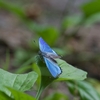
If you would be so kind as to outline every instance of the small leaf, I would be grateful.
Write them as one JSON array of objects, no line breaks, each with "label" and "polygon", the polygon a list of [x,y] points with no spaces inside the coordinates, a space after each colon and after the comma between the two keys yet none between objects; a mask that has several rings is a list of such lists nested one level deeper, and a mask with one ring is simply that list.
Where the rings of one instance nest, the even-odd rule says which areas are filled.
[{"label": "small leaf", "polygon": [[[93,87],[92,85],[85,81],[68,81],[67,84],[72,94],[75,95],[79,94],[81,99],[79,100],[100,100],[100,98],[97,92]],[[75,93],[77,90],[77,94]]]},{"label": "small leaf", "polygon": [[76,68],[64,61],[60,59],[57,59],[58,64],[61,68],[62,69],[62,73],[57,80],[57,81],[66,80],[84,80],[86,78],[87,72],[84,71],[80,69]]},{"label": "small leaf", "polygon": [[37,100],[35,98],[27,94],[21,92],[17,90],[11,89],[13,88],[8,88],[8,91],[9,89],[12,94],[14,98],[14,100]]},{"label": "small leaf", "polygon": [[17,90],[24,91],[28,90],[32,87],[36,80],[38,76],[36,72],[32,72],[25,74],[13,74],[9,72],[5,71],[1,69],[0,70],[0,90],[4,92],[9,95],[12,94],[3,86],[7,86],[13,88]]}]

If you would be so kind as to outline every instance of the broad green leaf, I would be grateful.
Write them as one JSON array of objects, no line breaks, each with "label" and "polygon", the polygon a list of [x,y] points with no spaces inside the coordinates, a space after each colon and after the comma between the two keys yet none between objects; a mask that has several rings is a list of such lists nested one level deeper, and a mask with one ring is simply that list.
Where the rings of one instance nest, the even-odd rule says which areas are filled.
[{"label": "broad green leaf", "polygon": [[7,86],[13,88],[17,90],[24,91],[28,90],[32,87],[36,80],[38,76],[36,72],[32,72],[25,74],[13,74],[9,72],[5,71],[2,69],[0,69],[0,90],[4,92],[9,95],[12,94],[3,86]]},{"label": "broad green leaf", "polygon": [[55,93],[54,93],[48,96],[45,96],[47,97],[43,99],[45,100],[69,100],[67,96],[64,94],[57,92]]},{"label": "broad green leaf", "polygon": [[84,71],[75,67],[74,67],[63,60],[59,59],[57,59],[58,64],[61,68],[62,69],[62,73],[57,80],[61,81],[62,80],[83,80],[88,76],[86,76],[87,74],[88,73]]},{"label": "broad green leaf", "polygon": [[[62,71],[61,76],[60,74],[58,78],[54,78],[52,79],[58,81],[67,80],[84,80],[87,76],[87,72],[84,71],[75,67],[74,67],[63,60],[59,59],[56,59],[56,60],[58,64],[61,68]],[[51,74],[50,73],[45,64],[46,63],[40,63],[40,66],[39,64],[42,76],[47,76],[48,78],[48,76],[52,78]]]},{"label": "broad green leaf", "polygon": [[56,59],[56,60],[58,64],[61,68],[62,70],[62,74],[58,76],[60,77],[56,78],[53,78],[48,69],[49,68],[47,68],[45,63],[42,62],[44,61],[38,60],[38,65],[41,71],[41,83],[39,92],[37,94],[36,98],[39,98],[39,96],[42,92],[48,85],[54,81],[58,81],[73,80],[84,80],[86,78],[87,72],[84,71],[74,67],[71,65],[60,59]]},{"label": "broad green leaf", "polygon": [[[67,83],[70,90],[73,95],[77,95],[79,94],[81,99],[79,100],[100,100],[100,98],[97,92],[93,87],[92,85],[85,81],[68,81]],[[76,93],[77,90],[77,94]]]},{"label": "broad green leaf", "polygon": [[17,90],[10,88],[7,89],[11,91],[9,92],[11,92],[14,99],[15,100],[37,100],[35,98],[27,94],[21,92]]},{"label": "broad green leaf", "polygon": [[13,99],[6,94],[4,92],[0,91],[0,100],[15,100]]},{"label": "broad green leaf", "polygon": [[94,14],[100,12],[100,0],[94,0],[90,2],[82,5],[81,8],[85,16],[85,17],[89,17]]}]

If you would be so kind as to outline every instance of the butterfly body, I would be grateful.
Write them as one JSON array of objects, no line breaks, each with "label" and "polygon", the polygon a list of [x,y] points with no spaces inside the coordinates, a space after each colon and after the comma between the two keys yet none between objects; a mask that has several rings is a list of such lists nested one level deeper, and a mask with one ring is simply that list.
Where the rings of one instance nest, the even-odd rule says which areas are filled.
[{"label": "butterfly body", "polygon": [[57,61],[54,59],[59,58],[61,57],[57,55],[55,51],[53,51],[47,43],[41,38],[39,38],[39,42],[40,52],[39,53],[43,58],[45,62],[47,67],[49,70],[51,74],[54,78],[58,77],[61,73],[62,72],[61,68],[57,65]]}]

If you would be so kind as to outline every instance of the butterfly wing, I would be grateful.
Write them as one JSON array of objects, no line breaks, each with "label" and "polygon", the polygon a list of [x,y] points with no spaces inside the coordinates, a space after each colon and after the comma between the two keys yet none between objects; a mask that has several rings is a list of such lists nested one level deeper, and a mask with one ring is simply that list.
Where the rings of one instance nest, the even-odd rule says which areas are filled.
[{"label": "butterfly wing", "polygon": [[[49,70],[52,76],[55,78],[60,75],[62,70],[60,68],[57,64],[57,63],[54,62],[48,58],[46,58],[45,56],[43,57],[47,66],[47,67]],[[58,56],[55,51],[53,51],[47,43],[40,37],[39,40],[39,46],[41,51],[45,53],[50,53],[56,56]]]},{"label": "butterfly wing", "polygon": [[47,67],[49,70],[51,74],[54,78],[58,77],[61,73],[62,72],[59,66],[55,63],[49,59],[44,57],[45,62],[47,66]]},{"label": "butterfly wing", "polygon": [[41,51],[43,52],[47,52],[52,53],[56,55],[57,55],[55,51],[53,51],[47,43],[40,37],[39,40],[39,46]]}]

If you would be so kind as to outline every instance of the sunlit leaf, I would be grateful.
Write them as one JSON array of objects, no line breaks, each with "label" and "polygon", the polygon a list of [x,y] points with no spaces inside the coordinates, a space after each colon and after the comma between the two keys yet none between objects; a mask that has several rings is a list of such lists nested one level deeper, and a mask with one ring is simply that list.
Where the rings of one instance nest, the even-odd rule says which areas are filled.
[{"label": "sunlit leaf", "polygon": [[[64,80],[84,80],[87,76],[87,72],[84,71],[75,67],[74,67],[63,60],[59,59],[56,59],[56,60],[62,71],[62,72],[59,76],[58,78],[53,78],[53,80],[61,81]],[[47,66],[45,65],[46,64],[41,62],[39,66],[40,66],[41,72],[43,77],[46,76],[48,76],[52,78],[52,77],[48,69],[47,70]]]},{"label": "sunlit leaf", "polygon": [[9,72],[5,71],[1,69],[0,70],[0,90],[4,92],[9,95],[12,94],[4,87],[6,86],[11,87],[17,90],[24,91],[28,90],[32,87],[36,80],[38,76],[36,72],[32,72],[25,74],[13,74]]},{"label": "sunlit leaf", "polygon": [[48,85],[54,81],[58,81],[73,80],[84,80],[86,78],[87,72],[84,71],[74,67],[71,65],[60,59],[57,59],[58,64],[61,68],[62,70],[62,74],[58,76],[60,77],[54,78],[53,78],[48,69],[45,63],[44,64],[42,60],[38,60],[38,65],[41,71],[41,83],[39,92],[37,94],[37,98],[39,98],[39,96],[42,92]]},{"label": "sunlit leaf", "polygon": [[74,67],[66,62],[60,59],[57,59],[58,64],[61,68],[62,69],[62,73],[57,80],[61,81],[62,80],[84,80],[87,76],[87,72],[84,71],[75,67]]},{"label": "sunlit leaf", "polygon": [[53,78],[48,69],[45,63],[42,62],[42,61],[37,64],[40,66],[41,74],[43,78],[42,80],[44,80],[47,76],[47,79],[45,79],[49,81],[46,82],[45,80],[44,83],[45,81],[47,85],[47,82],[49,84],[51,80],[51,83],[54,79],[56,81],[60,81],[64,80],[62,81],[67,80],[84,80],[87,76],[87,72],[84,71],[80,69],[76,68],[64,61],[60,59],[56,59],[56,60],[58,64],[61,68],[62,72],[59,76],[60,77],[54,78]]}]

